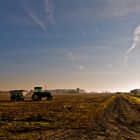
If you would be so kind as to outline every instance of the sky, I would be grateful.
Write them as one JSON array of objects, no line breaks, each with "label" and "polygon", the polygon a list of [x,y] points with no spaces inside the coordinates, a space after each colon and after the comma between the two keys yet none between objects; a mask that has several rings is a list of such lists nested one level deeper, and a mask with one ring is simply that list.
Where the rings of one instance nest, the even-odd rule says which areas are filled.
[{"label": "sky", "polygon": [[112,92],[121,91],[128,91],[135,88],[140,88],[140,42],[139,44],[140,36],[140,0],[0,0],[0,90],[21,89],[33,89],[34,86],[44,86],[46,84],[48,89],[58,89],[79,88],[84,89],[87,91],[95,91],[99,92],[108,91]]}]

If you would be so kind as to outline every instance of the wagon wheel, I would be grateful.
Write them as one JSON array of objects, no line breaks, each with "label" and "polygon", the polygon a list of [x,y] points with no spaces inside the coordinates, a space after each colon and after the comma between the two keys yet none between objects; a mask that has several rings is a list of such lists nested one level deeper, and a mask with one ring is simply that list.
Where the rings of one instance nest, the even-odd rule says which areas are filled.
[{"label": "wagon wheel", "polygon": [[11,101],[15,101],[15,96],[11,96]]}]

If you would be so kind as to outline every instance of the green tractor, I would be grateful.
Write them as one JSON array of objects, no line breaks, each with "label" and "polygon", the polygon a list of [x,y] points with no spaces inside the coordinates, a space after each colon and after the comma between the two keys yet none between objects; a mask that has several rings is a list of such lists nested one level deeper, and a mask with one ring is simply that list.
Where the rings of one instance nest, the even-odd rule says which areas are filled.
[{"label": "green tractor", "polygon": [[44,98],[47,98],[47,100],[52,100],[53,95],[52,97],[51,92],[45,91],[43,91],[42,87],[34,87],[34,91],[32,97],[33,101],[41,101],[43,97]]}]

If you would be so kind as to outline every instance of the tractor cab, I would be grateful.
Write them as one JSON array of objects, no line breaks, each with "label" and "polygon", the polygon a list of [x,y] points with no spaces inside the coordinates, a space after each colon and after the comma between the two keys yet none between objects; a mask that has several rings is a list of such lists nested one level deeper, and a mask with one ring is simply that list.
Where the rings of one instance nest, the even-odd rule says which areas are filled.
[{"label": "tractor cab", "polygon": [[40,92],[44,92],[43,91],[42,87],[34,87],[34,93]]}]

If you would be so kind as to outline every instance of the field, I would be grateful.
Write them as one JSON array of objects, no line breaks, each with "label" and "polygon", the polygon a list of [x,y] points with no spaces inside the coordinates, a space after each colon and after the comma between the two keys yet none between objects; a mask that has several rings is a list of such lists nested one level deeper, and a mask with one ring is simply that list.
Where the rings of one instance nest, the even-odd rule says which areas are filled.
[{"label": "field", "polygon": [[38,140],[62,140],[66,139],[71,140],[129,140],[140,140],[140,98],[139,98],[125,94],[81,94],[75,95],[69,94],[67,95],[54,95],[53,101],[40,101],[34,102],[30,100],[26,100],[22,102],[13,102],[4,100],[3,101],[1,97],[0,106],[0,140],[25,140],[29,139]]}]

